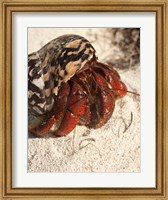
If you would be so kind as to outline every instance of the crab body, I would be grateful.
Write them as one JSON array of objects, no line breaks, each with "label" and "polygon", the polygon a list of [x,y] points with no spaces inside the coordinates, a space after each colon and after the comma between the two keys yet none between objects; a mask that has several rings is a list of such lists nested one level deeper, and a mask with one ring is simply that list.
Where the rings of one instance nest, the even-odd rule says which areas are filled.
[{"label": "crab body", "polygon": [[29,55],[28,68],[28,89],[29,121],[28,123],[29,131],[37,135],[44,135],[52,131],[55,135],[60,136],[66,135],[72,131],[77,124],[86,126],[90,128],[98,128],[104,125],[110,118],[114,110],[116,97],[122,97],[126,95],[127,89],[124,83],[120,79],[118,72],[111,66],[98,62],[95,54],[95,50],[88,40],[78,35],[64,35],[53,40],[47,44],[38,51]]}]

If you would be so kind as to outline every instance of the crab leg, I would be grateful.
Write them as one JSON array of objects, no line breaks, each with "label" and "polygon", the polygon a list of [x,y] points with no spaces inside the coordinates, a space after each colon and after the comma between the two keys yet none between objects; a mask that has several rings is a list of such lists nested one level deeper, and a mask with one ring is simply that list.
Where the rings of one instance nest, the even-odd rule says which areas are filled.
[{"label": "crab leg", "polygon": [[98,91],[93,99],[94,99],[94,104],[93,102],[90,106],[91,114],[91,121],[89,125],[87,125],[91,128],[98,128],[102,126],[108,121],[112,114],[115,106],[115,100],[113,92],[109,89],[108,85],[105,80],[102,76],[94,72],[94,76],[99,87]]},{"label": "crab leg", "polygon": [[72,131],[78,123],[79,121],[79,117],[83,115],[84,115],[85,112],[86,102],[87,101],[85,96],[80,85],[79,84],[75,82],[71,82],[72,84],[71,92],[70,96],[68,100],[68,106],[64,117],[58,130],[56,132],[55,130],[55,135],[59,136],[63,136],[66,135]]}]

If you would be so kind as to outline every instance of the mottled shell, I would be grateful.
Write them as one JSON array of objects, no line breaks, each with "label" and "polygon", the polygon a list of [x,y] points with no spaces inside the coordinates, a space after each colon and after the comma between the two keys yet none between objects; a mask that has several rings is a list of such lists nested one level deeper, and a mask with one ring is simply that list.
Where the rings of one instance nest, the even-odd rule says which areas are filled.
[{"label": "mottled shell", "polygon": [[89,41],[82,37],[77,35],[63,35],[51,41],[44,46],[38,51],[28,55],[28,101],[29,109],[32,113],[41,115],[52,109],[54,103],[54,99],[57,95],[60,87],[65,83],[73,76],[75,75],[78,70],[84,67],[85,63],[89,61],[95,57],[95,51],[93,47],[89,42]]}]

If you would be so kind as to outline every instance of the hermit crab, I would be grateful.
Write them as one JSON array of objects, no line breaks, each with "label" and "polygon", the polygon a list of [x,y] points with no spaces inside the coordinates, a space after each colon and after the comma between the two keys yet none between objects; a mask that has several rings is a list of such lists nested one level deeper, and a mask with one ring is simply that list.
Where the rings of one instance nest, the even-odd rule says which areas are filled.
[{"label": "hermit crab", "polygon": [[118,72],[111,66],[101,63],[97,61],[96,53],[94,48],[88,40],[81,36],[77,35],[63,35],[49,42],[38,51],[28,55],[28,128],[30,132],[38,136],[42,136],[52,131],[57,136],[63,136],[68,134],[74,129],[76,125],[83,125],[89,128],[93,128],[94,129],[102,127],[111,117],[115,107],[115,102],[118,97],[124,97],[127,93],[127,87],[120,79]]}]

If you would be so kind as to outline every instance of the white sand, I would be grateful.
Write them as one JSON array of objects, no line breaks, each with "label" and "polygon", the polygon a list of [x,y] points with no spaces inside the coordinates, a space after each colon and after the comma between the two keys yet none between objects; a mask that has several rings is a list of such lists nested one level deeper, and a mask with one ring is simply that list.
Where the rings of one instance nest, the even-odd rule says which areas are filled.
[{"label": "white sand", "polygon": [[[68,135],[64,137],[57,137],[38,138],[28,137],[28,171],[31,172],[140,172],[140,97],[129,93],[125,97],[116,101],[115,110],[110,120],[102,128],[95,130],[94,129],[90,130],[83,126],[78,126]],[[88,33],[95,33],[99,32],[99,29],[92,30],[90,29],[45,29],[37,28],[35,29],[29,29],[28,40],[28,52],[30,53],[37,50],[49,41],[60,35],[67,33],[75,33],[84,36],[92,42],[96,50],[100,61],[104,61],[108,56],[113,55],[117,56],[121,53],[116,51],[117,49],[110,47],[103,40],[99,39],[99,45]],[[137,65],[134,69],[130,70],[119,71],[122,80],[127,86],[129,91],[140,93],[140,69]],[[105,29],[101,29],[101,34],[106,34]]]}]

